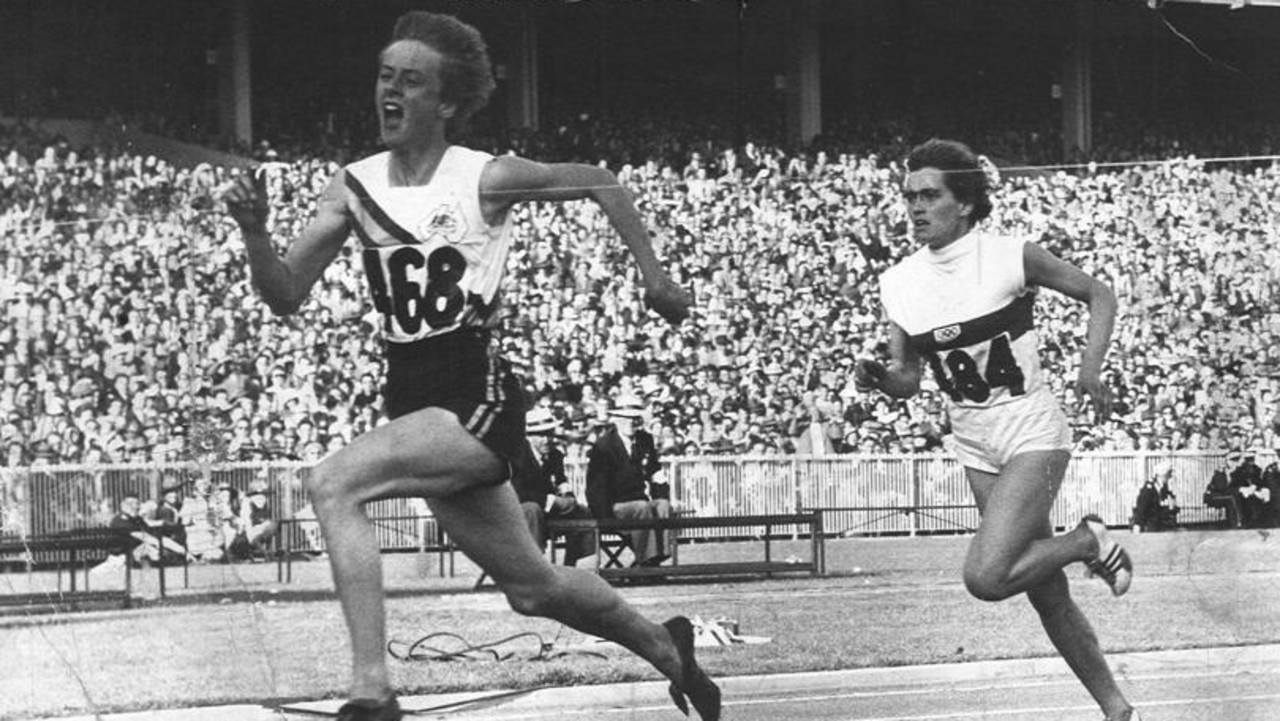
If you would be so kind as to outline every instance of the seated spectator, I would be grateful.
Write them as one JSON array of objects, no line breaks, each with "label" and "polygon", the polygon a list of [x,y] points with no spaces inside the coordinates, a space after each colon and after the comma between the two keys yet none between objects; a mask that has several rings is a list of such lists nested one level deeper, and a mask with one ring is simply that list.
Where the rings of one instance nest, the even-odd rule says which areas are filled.
[{"label": "seated spectator", "polygon": [[1150,532],[1158,529],[1160,520],[1159,492],[1155,476],[1146,479],[1138,492],[1132,515],[1132,524],[1134,532]]},{"label": "seated spectator", "polygon": [[[543,548],[549,539],[545,522],[547,518],[588,519],[592,517],[590,511],[577,501],[565,474],[563,452],[554,444],[554,435],[559,425],[551,412],[543,408],[535,408],[526,415],[526,431],[529,442],[526,454],[515,464],[512,481],[531,532],[537,544]],[[566,534],[564,564],[571,567],[580,559],[596,552],[595,535],[592,531],[578,531]]]},{"label": "seated spectator", "polygon": [[1179,510],[1175,496],[1169,488],[1169,482],[1173,471],[1171,463],[1165,461],[1158,464],[1153,475],[1143,485],[1139,492],[1133,511],[1133,523],[1135,530],[1142,532],[1152,532],[1176,528],[1176,521]]},{"label": "seated spectator", "polygon": [[[313,505],[309,503],[294,513],[294,519],[298,521],[297,526],[301,529],[306,552],[317,558],[325,555],[323,538]],[[425,520],[420,521],[419,534],[420,544],[426,545]],[[420,515],[429,515],[429,511],[418,512],[415,508],[414,512]],[[418,499],[410,499],[411,508]],[[425,509],[426,503],[422,500],[421,504]]]},{"label": "seated spectator", "polygon": [[136,494],[129,493],[124,496],[119,505],[119,511],[113,516],[108,525],[109,528],[126,533],[133,539],[128,548],[128,559],[135,567],[144,563],[160,563],[161,551],[160,539],[149,532],[149,525],[141,514],[142,503]]},{"label": "seated spectator", "polygon": [[268,556],[268,544],[274,540],[278,531],[278,524],[274,517],[274,513],[269,500],[271,493],[268,482],[260,478],[254,480],[249,486],[245,501],[241,504],[240,515],[240,527],[247,546],[248,557],[254,561]]},{"label": "seated spectator", "polygon": [[[588,456],[587,485],[588,504],[592,514],[597,518],[649,520],[657,517],[657,512],[648,494],[647,485],[660,468],[652,437],[646,432],[636,430],[636,422],[644,413],[638,399],[624,397],[618,401],[608,413],[610,422],[592,445]],[[625,532],[636,566],[657,566],[669,557],[662,547],[660,536],[647,527]]]},{"label": "seated spectator", "polygon": [[223,481],[218,486],[214,496],[213,510],[223,544],[223,561],[239,560],[247,557],[248,545],[243,525],[241,512],[242,504],[239,492],[228,482]]},{"label": "seated spectator", "polygon": [[1218,468],[1214,471],[1203,495],[1203,503],[1208,507],[1223,509],[1226,514],[1227,528],[1241,528],[1241,517],[1240,498],[1232,489],[1228,469],[1241,458],[1233,453],[1225,458]]},{"label": "seated spectator", "polygon": [[1178,516],[1181,510],[1176,494],[1170,489],[1169,484],[1172,474],[1172,466],[1170,465],[1165,472],[1159,488],[1161,529],[1165,530],[1177,528]]},{"label": "seated spectator", "polygon": [[1230,486],[1234,493],[1238,494],[1240,501],[1241,526],[1245,528],[1257,528],[1266,506],[1258,494],[1261,484],[1261,469],[1256,465],[1254,452],[1248,451],[1239,455],[1242,459],[1239,465],[1230,472]]},{"label": "seated spectator", "polygon": [[1263,504],[1259,522],[1260,527],[1269,528],[1280,528],[1280,448],[1276,448],[1276,458],[1263,470],[1257,495]]},{"label": "seated spectator", "polygon": [[153,533],[161,538],[165,547],[162,559],[167,562],[189,556],[186,546],[187,542],[185,527],[181,520],[181,508],[183,504],[180,491],[184,484],[182,480],[169,473],[162,479],[161,496],[147,522]]},{"label": "seated spectator", "polygon": [[220,525],[214,509],[216,500],[213,493],[210,477],[203,473],[195,479],[192,493],[183,500],[179,516],[179,520],[185,529],[186,547],[196,561],[203,562],[218,561],[223,558],[224,552]]}]

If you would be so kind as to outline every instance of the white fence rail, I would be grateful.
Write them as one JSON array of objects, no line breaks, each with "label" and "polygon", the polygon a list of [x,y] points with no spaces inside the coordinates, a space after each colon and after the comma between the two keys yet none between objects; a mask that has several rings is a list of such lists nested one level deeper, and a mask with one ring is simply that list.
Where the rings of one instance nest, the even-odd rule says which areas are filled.
[{"label": "white fence rail", "polygon": [[[816,508],[832,509],[825,525],[830,533],[907,534],[965,531],[979,522],[962,468],[948,455],[835,456],[729,456],[673,457],[665,461],[676,506],[704,517],[783,513]],[[225,482],[243,493],[254,479],[265,479],[271,488],[274,511],[279,518],[307,517],[309,503],[303,484],[310,468],[297,463],[238,463],[203,467],[190,464],[155,465],[45,466],[0,469],[0,534],[33,534],[103,525],[126,493],[145,499],[157,499],[163,480],[173,477],[189,480],[207,474],[214,487]],[[1070,528],[1084,513],[1095,512],[1112,524],[1126,524],[1140,486],[1161,460],[1170,461],[1175,469],[1170,487],[1197,520],[1213,520],[1212,511],[1200,509],[1201,495],[1222,455],[1183,452],[1170,454],[1094,452],[1074,456],[1051,515],[1055,527]],[[425,503],[396,498],[371,504],[369,514],[385,518],[426,514]],[[382,543],[402,546],[419,535],[418,523],[409,519],[378,524]],[[569,462],[567,470],[582,499],[585,464]],[[1260,455],[1258,462],[1264,466],[1271,458]]]}]

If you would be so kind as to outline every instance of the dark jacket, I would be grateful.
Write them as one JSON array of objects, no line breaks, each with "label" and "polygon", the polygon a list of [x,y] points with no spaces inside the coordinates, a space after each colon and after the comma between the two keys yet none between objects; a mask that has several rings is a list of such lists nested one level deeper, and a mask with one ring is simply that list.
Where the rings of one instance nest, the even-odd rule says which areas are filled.
[{"label": "dark jacket", "polygon": [[589,451],[586,484],[587,502],[592,514],[597,518],[613,518],[612,506],[616,503],[638,500],[649,500],[648,482],[661,467],[652,435],[642,430],[636,430],[629,454],[615,427],[611,425],[597,439]]},{"label": "dark jacket", "polygon": [[1160,502],[1160,493],[1154,480],[1148,480],[1139,491],[1133,513],[1133,522],[1146,530],[1153,530],[1159,523],[1161,507]]},{"label": "dark jacket", "polygon": [[1252,485],[1258,485],[1261,480],[1261,470],[1253,461],[1246,461],[1230,472],[1229,476],[1230,480],[1230,487],[1235,490]]},{"label": "dark jacket", "polygon": [[558,485],[567,481],[564,464],[564,454],[553,445],[549,445],[546,453],[540,460],[536,457],[531,447],[526,443],[524,451],[513,464],[512,484],[521,502],[532,502],[541,507],[545,505],[547,495],[556,494]]},{"label": "dark jacket", "polygon": [[[122,533],[126,533],[149,532],[149,528],[143,517],[136,515],[130,515],[123,512],[117,512],[109,522],[108,527],[113,530]],[[136,538],[127,544],[128,551],[131,551],[141,545],[142,541]]]}]

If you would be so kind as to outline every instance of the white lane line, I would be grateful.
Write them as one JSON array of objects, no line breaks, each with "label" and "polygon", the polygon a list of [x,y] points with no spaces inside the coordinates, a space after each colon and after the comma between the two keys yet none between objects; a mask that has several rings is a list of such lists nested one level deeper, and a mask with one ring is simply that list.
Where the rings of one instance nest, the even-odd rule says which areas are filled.
[{"label": "white lane line", "polygon": [[[1078,705],[1026,707],[1003,709],[982,708],[978,710],[929,714],[912,713],[906,716],[900,715],[872,717],[850,717],[850,721],[962,721],[966,719],[988,719],[1000,717],[1023,718],[1033,718],[1041,715],[1071,713],[1098,714],[1098,707],[1092,703]],[[1280,694],[1261,694],[1242,696],[1222,696],[1210,698],[1197,697],[1193,698],[1150,701],[1141,702],[1137,706],[1140,711],[1154,707],[1187,706],[1249,702],[1280,701]],[[633,714],[639,711],[659,711],[670,708],[666,706],[652,706],[598,710],[592,713]],[[769,701],[726,702],[725,707],[738,707],[783,702],[782,700]],[[812,697],[804,699],[785,698],[785,702],[836,700],[847,697],[833,695],[828,697]]]},{"label": "white lane line", "polygon": [[[778,694],[756,699],[726,699],[725,707],[765,706],[783,704],[810,703],[927,695],[935,696],[941,693],[975,693],[1040,688],[1054,686],[1076,686],[1079,682],[1072,678],[1059,680],[1028,681],[1001,684],[969,685],[962,684],[928,688],[889,689],[794,696]],[[473,716],[464,712],[437,716],[433,718],[465,718],[480,721],[487,719],[535,719],[604,714],[633,714],[639,712],[654,712],[672,708],[669,703],[604,708],[556,709],[492,709],[491,715]],[[1000,709],[985,708],[975,711],[950,712],[928,715],[893,716],[860,718],[856,721],[936,721],[1069,712],[1097,712],[1096,704]],[[1280,699],[1280,693],[1259,695],[1199,697],[1187,699],[1140,701],[1139,708],[1237,702],[1249,702]],[[1278,671],[1268,670],[1263,673],[1252,671],[1245,674],[1238,672],[1147,674],[1130,676],[1127,680],[1148,682],[1190,679],[1209,679],[1234,676],[1274,674]],[[425,709],[413,715],[432,713]]]}]

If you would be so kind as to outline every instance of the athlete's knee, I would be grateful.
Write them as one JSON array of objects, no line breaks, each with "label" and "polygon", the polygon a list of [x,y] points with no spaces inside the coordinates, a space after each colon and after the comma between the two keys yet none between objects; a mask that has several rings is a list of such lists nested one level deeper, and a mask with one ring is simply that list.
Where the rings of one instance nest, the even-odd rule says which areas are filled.
[{"label": "athlete's knee", "polygon": [[1006,574],[999,569],[988,566],[974,566],[965,568],[964,583],[967,591],[974,597],[982,601],[995,602],[1004,600],[1014,595],[1010,590]]},{"label": "athlete's knee", "polygon": [[306,491],[319,514],[326,509],[345,503],[352,502],[344,486],[345,475],[333,461],[325,461],[316,466],[305,478],[303,484]]},{"label": "athlete's knee", "polygon": [[559,601],[559,584],[552,578],[542,583],[511,584],[503,588],[512,611],[524,616],[545,617],[551,616]]}]

